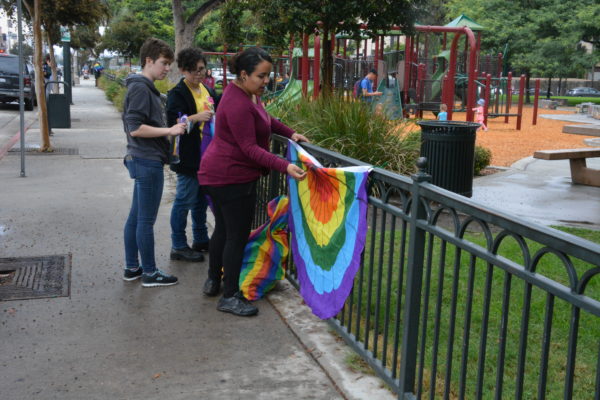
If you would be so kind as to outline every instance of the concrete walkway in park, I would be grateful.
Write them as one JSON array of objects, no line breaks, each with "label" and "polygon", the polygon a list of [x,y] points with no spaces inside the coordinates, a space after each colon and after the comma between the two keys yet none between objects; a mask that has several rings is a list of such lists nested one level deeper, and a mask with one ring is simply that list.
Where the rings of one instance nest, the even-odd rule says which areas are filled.
[{"label": "concrete walkway in park", "polygon": [[[70,291],[66,297],[0,301],[0,399],[145,399],[378,399],[395,398],[376,377],[351,371],[347,361],[352,351],[329,331],[327,324],[313,317],[295,290],[284,284],[281,290],[258,302],[259,316],[251,318],[241,318],[216,311],[216,299],[202,296],[201,288],[208,264],[169,261],[170,239],[169,215],[174,191],[174,176],[167,175],[164,195],[155,229],[157,265],[181,278],[178,285],[166,288],[142,288],[139,282],[126,282],[121,279],[124,256],[121,231],[131,202],[132,184],[122,162],[126,143],[119,114],[90,79],[73,88],[72,129],[55,129],[51,141],[56,153],[39,155],[28,151],[25,159],[26,177],[20,177],[21,161],[17,147],[18,124],[9,125],[14,131],[0,133],[0,149],[12,147],[11,151],[0,154],[0,259],[57,255],[71,255]],[[40,147],[39,130],[33,114],[29,112],[26,148]]]}]

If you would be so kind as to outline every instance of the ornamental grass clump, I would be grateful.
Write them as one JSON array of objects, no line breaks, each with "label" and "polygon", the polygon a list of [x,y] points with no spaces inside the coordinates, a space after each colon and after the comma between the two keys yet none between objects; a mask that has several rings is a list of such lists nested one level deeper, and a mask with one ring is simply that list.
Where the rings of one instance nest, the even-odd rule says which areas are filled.
[{"label": "ornamental grass clump", "polygon": [[415,162],[419,155],[420,139],[419,133],[409,133],[408,124],[397,121],[390,121],[384,115],[374,112],[370,104],[358,101],[348,101],[339,96],[322,96],[316,100],[303,99],[299,103],[279,105],[272,113],[293,129],[307,136],[314,144],[375,166],[404,175],[412,173],[416,170]]}]

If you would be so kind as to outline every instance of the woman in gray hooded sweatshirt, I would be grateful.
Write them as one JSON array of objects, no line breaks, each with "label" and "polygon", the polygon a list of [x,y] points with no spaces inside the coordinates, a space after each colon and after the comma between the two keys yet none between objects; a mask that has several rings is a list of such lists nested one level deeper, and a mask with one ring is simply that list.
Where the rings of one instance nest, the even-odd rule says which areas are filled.
[{"label": "woman in gray hooded sweatshirt", "polygon": [[142,69],[142,75],[130,75],[126,80],[127,92],[124,104],[123,121],[127,139],[127,154],[124,161],[131,178],[135,180],[131,209],[124,230],[124,237],[126,265],[123,278],[129,282],[142,277],[142,287],[169,286],[177,283],[177,278],[157,269],[155,261],[153,228],[155,223],[162,195],[164,180],[163,165],[168,162],[169,141],[166,137],[180,135],[185,132],[185,124],[178,123],[170,127],[165,127],[160,94],[154,85],[154,81],[164,79],[169,71],[174,55],[170,47],[162,40],[152,38],[145,41],[140,50],[140,58]]}]

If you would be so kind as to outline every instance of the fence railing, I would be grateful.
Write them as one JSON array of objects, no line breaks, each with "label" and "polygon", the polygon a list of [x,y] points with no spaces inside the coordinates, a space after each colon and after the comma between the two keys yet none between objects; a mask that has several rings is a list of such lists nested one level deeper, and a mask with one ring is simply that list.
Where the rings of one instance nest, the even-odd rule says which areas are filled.
[{"label": "fence railing", "polygon": [[[368,236],[354,287],[341,312],[328,322],[398,395],[400,399],[425,398],[600,399],[600,245],[481,205],[428,183],[429,177],[421,171],[409,178],[376,168],[369,175]],[[259,184],[255,227],[267,220],[266,205],[270,199],[287,192],[286,177],[272,171]],[[306,143],[308,151],[326,166],[365,165],[359,161]],[[274,136],[273,151],[283,156],[285,152],[285,139]],[[286,277],[297,286],[295,266],[290,261]]]},{"label": "fence railing", "polygon": [[[375,167],[369,178],[368,238],[352,291],[342,311],[328,322],[371,366],[402,399],[422,398],[515,399],[600,398],[600,245],[489,208],[428,183],[429,177],[422,171],[408,178]],[[255,224],[261,224],[266,218],[266,203],[277,195],[286,193],[286,177],[273,172],[261,180]],[[307,143],[305,148],[325,166],[362,165],[357,161]],[[273,152],[284,156],[286,144],[280,137],[273,137]],[[286,276],[297,285],[295,268],[291,260]]]}]

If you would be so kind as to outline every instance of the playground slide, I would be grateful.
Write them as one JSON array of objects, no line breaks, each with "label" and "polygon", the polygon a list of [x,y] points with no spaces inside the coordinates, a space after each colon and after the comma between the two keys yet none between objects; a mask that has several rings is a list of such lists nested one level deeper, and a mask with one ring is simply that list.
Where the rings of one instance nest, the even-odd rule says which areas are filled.
[{"label": "playground slide", "polygon": [[[302,97],[302,81],[295,79],[290,79],[289,83],[286,86],[278,97],[271,103],[267,105],[266,109],[269,113],[276,112],[279,108],[285,104],[295,103],[299,101]],[[312,95],[314,82],[310,79],[308,82],[308,96]]]},{"label": "playground slide", "polygon": [[444,64],[440,60],[445,59],[447,63],[449,63],[450,51],[448,50],[444,50],[437,56],[438,62],[438,67],[435,73],[431,77],[432,82],[431,93],[431,99],[438,99],[440,98],[444,75],[447,73],[447,68],[444,69],[440,67]]},{"label": "playground slide", "polygon": [[388,119],[395,120],[402,119],[402,106],[399,88],[395,85],[389,88],[386,85],[385,80],[382,80],[379,84],[377,90],[383,93],[380,97],[373,101],[373,107],[377,107],[378,104],[382,104],[384,112]]}]

